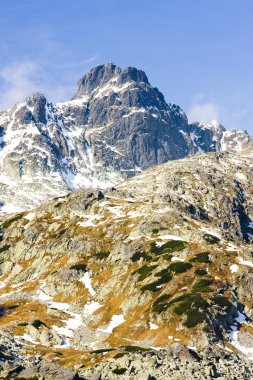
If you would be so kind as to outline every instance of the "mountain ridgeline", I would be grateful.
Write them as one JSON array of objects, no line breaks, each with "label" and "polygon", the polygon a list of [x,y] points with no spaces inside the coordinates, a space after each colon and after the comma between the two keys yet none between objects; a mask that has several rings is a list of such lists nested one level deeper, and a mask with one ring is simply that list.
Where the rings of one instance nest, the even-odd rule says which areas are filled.
[{"label": "mountain ridgeline", "polygon": [[0,199],[3,212],[11,212],[30,208],[47,199],[66,194],[70,191],[83,187],[98,187],[103,188],[111,186],[148,168],[172,160],[188,157],[200,152],[211,152],[229,150],[240,150],[251,143],[251,138],[246,131],[227,130],[217,122],[209,124],[189,123],[186,115],[179,106],[166,103],[163,94],[156,88],[151,86],[145,73],[141,70],[131,67],[122,70],[110,62],[92,69],[79,80],[77,91],[72,100],[54,105],[47,101],[43,94],[36,93],[0,114]]}]

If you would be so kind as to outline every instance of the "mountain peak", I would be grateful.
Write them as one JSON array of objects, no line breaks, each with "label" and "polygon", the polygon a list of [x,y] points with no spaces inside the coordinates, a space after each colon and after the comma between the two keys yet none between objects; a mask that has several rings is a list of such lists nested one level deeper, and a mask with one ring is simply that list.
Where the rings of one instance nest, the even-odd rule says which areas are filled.
[{"label": "mountain peak", "polygon": [[46,106],[47,102],[46,98],[43,93],[35,92],[28,96],[25,101],[30,110],[30,112],[32,108],[32,112],[35,119],[38,123],[46,124],[47,120],[46,119]]},{"label": "mountain peak", "polygon": [[93,68],[81,78],[78,82],[78,89],[77,94],[73,97],[74,99],[79,98],[79,97],[84,95],[88,95],[96,88],[111,80],[114,77],[118,75],[121,71],[121,69],[114,64],[112,63],[106,63],[108,64],[99,65]]},{"label": "mountain peak", "polygon": [[128,82],[135,82],[139,83],[143,82],[149,85],[149,82],[147,76],[143,70],[132,67],[127,67],[123,70],[119,67],[112,63],[106,63],[108,64],[99,65],[93,68],[81,78],[78,82],[78,90],[72,99],[76,99],[86,95],[90,95],[97,87],[100,87],[109,82],[114,78],[117,79],[118,84],[124,84]]},{"label": "mountain peak", "polygon": [[125,83],[130,81],[139,82],[143,82],[147,84],[149,84],[149,82],[145,72],[142,70],[138,69],[134,67],[127,67],[127,68],[123,70],[120,74],[120,81],[121,83]]}]

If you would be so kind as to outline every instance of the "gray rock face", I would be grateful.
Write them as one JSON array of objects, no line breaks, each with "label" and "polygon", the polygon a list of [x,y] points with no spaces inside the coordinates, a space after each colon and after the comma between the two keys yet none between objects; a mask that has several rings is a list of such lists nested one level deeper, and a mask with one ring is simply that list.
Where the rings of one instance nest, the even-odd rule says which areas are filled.
[{"label": "gray rock face", "polygon": [[23,102],[0,114],[0,199],[3,212],[11,212],[32,207],[44,200],[65,194],[69,191],[82,187],[106,187],[114,184],[152,166],[192,155],[201,152],[228,150],[240,150],[252,141],[246,131],[228,131],[216,122],[206,126],[198,123],[189,124],[186,115],[179,106],[168,104],[157,88],[151,86],[145,73],[141,70],[131,67],[122,70],[113,63],[95,67],[78,81],[78,89],[72,100],[55,106],[48,102],[43,95],[36,93],[30,96]]},{"label": "gray rock face", "polygon": [[37,370],[42,377],[47,380],[63,380],[61,379],[70,380],[75,380],[79,379],[79,377],[76,372],[68,368],[62,367],[58,364],[54,362],[46,361],[43,360],[38,367]]}]

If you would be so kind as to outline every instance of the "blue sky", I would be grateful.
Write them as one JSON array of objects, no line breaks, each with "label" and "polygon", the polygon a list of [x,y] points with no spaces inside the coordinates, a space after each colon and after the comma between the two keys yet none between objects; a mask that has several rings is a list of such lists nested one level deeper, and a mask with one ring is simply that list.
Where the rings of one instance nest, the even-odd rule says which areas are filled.
[{"label": "blue sky", "polygon": [[247,129],[253,135],[253,0],[87,0],[7,0],[1,2],[0,27],[0,109],[4,109],[36,90],[42,92],[53,102],[69,99],[75,92],[77,80],[92,67],[100,63],[113,62],[121,67],[134,66],[141,68],[146,72],[152,85],[158,87],[168,102],[179,104],[192,120],[196,119],[206,122],[216,118],[227,128]]}]

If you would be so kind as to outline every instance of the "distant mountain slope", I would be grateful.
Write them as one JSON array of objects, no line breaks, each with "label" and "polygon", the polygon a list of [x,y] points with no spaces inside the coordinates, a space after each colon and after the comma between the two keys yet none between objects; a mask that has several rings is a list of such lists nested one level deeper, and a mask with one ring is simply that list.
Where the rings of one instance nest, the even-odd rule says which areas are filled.
[{"label": "distant mountain slope", "polygon": [[[253,359],[252,303],[253,299],[252,276],[253,197],[252,186],[253,150],[249,148],[237,153],[207,153],[166,163],[152,168],[105,191],[85,189],[51,201],[30,212],[25,212],[2,220],[0,250],[0,295],[1,301],[0,344],[24,366],[33,365],[39,370],[42,358],[77,370],[81,378],[89,379],[92,372],[99,372],[101,379],[117,379],[117,367],[125,369],[126,375],[132,378],[133,362],[137,379],[141,379],[143,370],[150,371],[154,379],[162,380],[167,372],[174,379],[201,379],[208,369],[208,378],[216,371],[226,379],[237,378],[252,379],[253,365],[243,359]],[[169,349],[166,360],[165,351],[153,351]],[[240,377],[240,370],[248,374]]]},{"label": "distant mountain slope", "polygon": [[246,131],[226,131],[217,121],[210,125],[189,124],[185,113],[178,106],[166,103],[163,96],[157,88],[151,86],[144,71],[129,67],[123,70],[113,64],[109,64],[97,66],[79,80],[77,93],[71,101],[54,105],[47,101],[43,95],[36,93],[27,98],[0,115],[0,201],[2,205],[2,212],[9,212],[34,206],[47,199],[65,194],[80,187],[96,187],[105,188],[152,166],[176,159],[190,156],[199,152],[227,150],[240,150],[252,141]]}]

